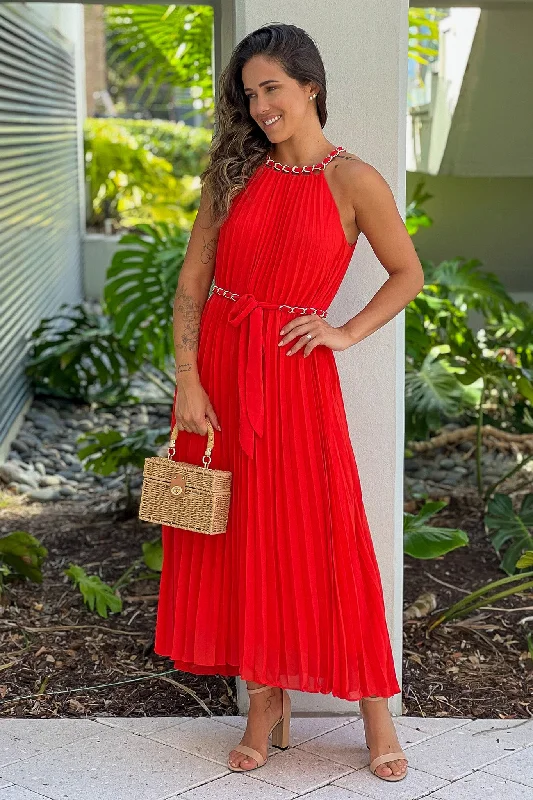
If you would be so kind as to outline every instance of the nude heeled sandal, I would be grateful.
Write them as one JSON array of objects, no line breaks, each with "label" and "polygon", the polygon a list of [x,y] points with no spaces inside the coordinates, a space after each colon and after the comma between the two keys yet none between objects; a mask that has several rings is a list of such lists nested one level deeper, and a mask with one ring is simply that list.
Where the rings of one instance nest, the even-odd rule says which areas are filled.
[{"label": "nude heeled sandal", "polygon": [[[398,752],[393,752],[380,755],[373,759],[369,766],[371,772],[379,778],[388,781],[396,781],[401,780],[407,776],[407,767],[403,774],[399,775],[392,774],[389,776],[383,776],[376,772],[377,767],[381,765],[397,759],[403,759],[407,760],[405,754],[402,751]],[[383,699],[382,697],[370,696],[360,699],[375,701]],[[367,748],[370,749],[369,746],[367,741]],[[366,739],[366,729],[365,731],[365,741]]]},{"label": "nude heeled sandal", "polygon": [[[282,714],[278,721],[271,728],[268,735],[272,737],[272,746],[285,750],[289,747],[289,738],[291,707],[291,701],[287,690],[282,689]],[[267,761],[260,752],[246,745],[239,745],[233,749],[244,754],[253,757],[257,762],[257,766],[249,768],[235,767],[231,765],[229,759],[227,763],[228,768],[233,771],[243,771],[248,772],[263,766]],[[274,687],[266,685],[255,689],[247,689],[249,694],[255,694]]]}]

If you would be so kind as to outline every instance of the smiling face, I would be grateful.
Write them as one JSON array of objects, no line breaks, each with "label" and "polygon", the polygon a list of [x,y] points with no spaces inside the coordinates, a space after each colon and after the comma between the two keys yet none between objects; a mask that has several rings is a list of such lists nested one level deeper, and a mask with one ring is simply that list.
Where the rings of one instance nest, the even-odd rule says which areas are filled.
[{"label": "smiling face", "polygon": [[318,119],[316,111],[315,100],[310,101],[309,96],[319,90],[310,83],[302,87],[295,79],[289,77],[277,61],[258,55],[248,60],[242,69],[242,79],[245,93],[248,99],[248,107],[251,116],[272,142],[280,142],[288,138],[305,124]]}]

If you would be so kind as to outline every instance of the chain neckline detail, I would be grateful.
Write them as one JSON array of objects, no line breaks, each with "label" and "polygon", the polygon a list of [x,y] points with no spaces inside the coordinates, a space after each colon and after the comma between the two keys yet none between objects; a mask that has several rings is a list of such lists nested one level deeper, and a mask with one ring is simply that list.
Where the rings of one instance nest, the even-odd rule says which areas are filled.
[{"label": "chain neckline detail", "polygon": [[328,163],[341,152],[345,151],[347,149],[341,145],[333,149],[323,160],[323,161],[316,164],[300,166],[283,164],[274,160],[268,155],[265,166],[275,169],[277,171],[296,174],[318,172],[323,171]]}]

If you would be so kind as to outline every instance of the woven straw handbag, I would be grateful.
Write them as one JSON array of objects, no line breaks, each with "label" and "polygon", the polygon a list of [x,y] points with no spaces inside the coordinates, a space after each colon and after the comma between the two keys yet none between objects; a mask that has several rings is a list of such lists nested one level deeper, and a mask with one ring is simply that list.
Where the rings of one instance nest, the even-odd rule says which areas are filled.
[{"label": "woven straw handbag", "polygon": [[171,434],[167,458],[156,456],[145,459],[139,514],[141,520],[185,529],[201,533],[212,534],[224,533],[226,529],[231,495],[231,471],[209,468],[214,441],[214,432],[211,422],[206,418],[208,439],[202,466],[183,462],[176,462],[171,459],[175,454],[175,443],[178,433],[176,425]]}]

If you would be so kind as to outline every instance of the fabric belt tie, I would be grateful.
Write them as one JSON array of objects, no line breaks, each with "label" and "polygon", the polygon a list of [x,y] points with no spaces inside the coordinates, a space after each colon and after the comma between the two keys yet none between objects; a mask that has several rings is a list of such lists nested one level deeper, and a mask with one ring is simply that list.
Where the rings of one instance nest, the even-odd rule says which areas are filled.
[{"label": "fabric belt tie", "polygon": [[240,328],[238,347],[238,383],[239,405],[239,443],[250,458],[253,458],[255,434],[262,437],[264,432],[264,392],[263,359],[264,344],[263,337],[263,309],[272,310],[286,308],[293,311],[297,309],[302,313],[317,313],[321,316],[326,316],[328,312],[306,307],[295,307],[260,301],[252,294],[246,293],[238,295],[215,286],[215,292],[230,299],[237,298],[228,314],[228,320],[231,325]]}]

